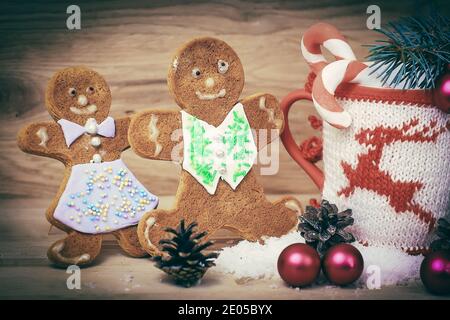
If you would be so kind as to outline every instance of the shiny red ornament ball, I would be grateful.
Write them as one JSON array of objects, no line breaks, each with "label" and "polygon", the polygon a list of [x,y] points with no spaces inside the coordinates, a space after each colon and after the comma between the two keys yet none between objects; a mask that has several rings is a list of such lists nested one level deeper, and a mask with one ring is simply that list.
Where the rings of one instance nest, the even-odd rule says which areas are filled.
[{"label": "shiny red ornament ball", "polygon": [[322,264],[322,269],[325,275],[330,282],[336,285],[347,285],[352,283],[360,277],[364,268],[364,262],[361,253],[352,245],[343,243],[345,244],[339,244],[332,247],[325,253]]},{"label": "shiny red ornament ball", "polygon": [[446,113],[450,113],[450,73],[448,72],[440,76],[437,81],[435,87],[433,91],[433,101],[436,106],[444,112]]},{"label": "shiny red ornament ball", "polygon": [[306,286],[312,284],[317,278],[320,272],[321,263],[320,258],[316,250],[310,246],[305,244],[297,243],[289,246],[284,249],[279,256],[277,265],[280,276],[289,285],[297,287]]},{"label": "shiny red ornament ball", "polygon": [[437,251],[430,254],[426,256],[421,265],[420,272],[421,279],[425,287],[430,293],[437,294],[441,295],[450,294],[450,252],[446,251]]}]

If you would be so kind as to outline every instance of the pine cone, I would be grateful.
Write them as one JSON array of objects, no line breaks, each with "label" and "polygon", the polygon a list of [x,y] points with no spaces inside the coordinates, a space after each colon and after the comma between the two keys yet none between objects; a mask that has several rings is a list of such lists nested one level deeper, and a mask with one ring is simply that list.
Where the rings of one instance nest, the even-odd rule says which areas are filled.
[{"label": "pine cone", "polygon": [[433,241],[430,246],[432,251],[449,250],[450,250],[450,222],[449,222],[443,218],[440,218],[437,222],[437,227],[435,233],[438,237],[439,239]]},{"label": "pine cone", "polygon": [[176,230],[171,228],[166,228],[165,231],[173,234],[172,239],[163,239],[159,242],[162,246],[163,256],[157,256],[152,259],[155,263],[156,267],[162,270],[174,278],[177,284],[189,287],[196,284],[203,276],[210,267],[215,265],[214,260],[218,257],[217,253],[202,254],[204,250],[214,243],[211,241],[200,243],[202,238],[207,235],[207,232],[195,233],[194,230],[197,226],[195,222],[190,224],[186,229],[184,220],[181,220],[179,225]]},{"label": "pine cone", "polygon": [[337,206],[323,199],[319,208],[311,206],[307,206],[304,214],[299,217],[300,221],[298,228],[306,243],[316,249],[321,257],[332,246],[341,243],[350,243],[356,240],[354,236],[343,229],[353,224],[354,220],[351,216],[352,212],[350,208],[339,213]]}]

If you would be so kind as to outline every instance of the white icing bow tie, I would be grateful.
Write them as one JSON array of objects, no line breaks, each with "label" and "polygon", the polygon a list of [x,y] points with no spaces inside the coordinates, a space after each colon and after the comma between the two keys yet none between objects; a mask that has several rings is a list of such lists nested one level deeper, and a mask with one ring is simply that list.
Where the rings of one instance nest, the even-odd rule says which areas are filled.
[{"label": "white icing bow tie", "polygon": [[111,117],[107,117],[101,124],[97,124],[96,120],[93,118],[89,118],[86,122],[85,126],[82,126],[76,123],[69,121],[65,119],[61,119],[57,122],[62,128],[66,143],[68,147],[79,137],[85,133],[92,135],[100,135],[106,137],[113,138],[115,135],[115,120]]},{"label": "white icing bow tie", "polygon": [[228,114],[225,119],[217,128],[181,110],[182,116],[182,124],[184,147],[184,151],[183,168],[191,174],[210,194],[214,194],[220,178],[224,180],[234,189],[236,188],[250,170],[256,158],[257,150],[253,137],[249,123],[242,104],[238,102]]}]

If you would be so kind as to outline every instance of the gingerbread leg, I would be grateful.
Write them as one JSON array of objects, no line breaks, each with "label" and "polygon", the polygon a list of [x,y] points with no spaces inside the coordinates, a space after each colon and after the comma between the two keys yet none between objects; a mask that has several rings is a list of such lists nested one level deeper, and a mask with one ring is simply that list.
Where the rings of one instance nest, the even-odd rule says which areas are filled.
[{"label": "gingerbread leg", "polygon": [[141,219],[139,223],[137,231],[140,243],[143,249],[152,256],[161,254],[159,247],[159,241],[164,237],[166,233],[164,229],[168,227],[175,227],[179,223],[180,217],[176,210],[168,210],[156,209],[145,214]]},{"label": "gingerbread leg", "polygon": [[140,245],[137,233],[137,226],[134,226],[126,228],[117,231],[113,233],[117,240],[121,248],[129,255],[133,257],[143,257],[147,255],[147,253]]},{"label": "gingerbread leg", "polygon": [[47,255],[50,261],[59,266],[65,267],[71,265],[76,265],[81,266],[90,264],[98,255],[100,253],[102,241],[102,235],[93,235],[80,233],[75,231],[71,231],[66,238],[56,241],[48,250]]},{"label": "gingerbread leg", "polygon": [[201,215],[203,214],[186,216],[183,212],[196,212],[189,208],[185,208],[184,210],[177,209],[169,210],[156,209],[145,214],[141,219],[139,223],[137,233],[138,231],[139,240],[144,250],[153,256],[156,255],[161,255],[159,244],[159,241],[164,238],[171,237],[164,229],[168,227],[175,228],[179,225],[181,219],[184,219],[186,224],[187,225],[195,221],[198,225],[198,231],[204,231],[208,232],[208,236],[212,234],[215,230],[207,222],[205,218],[208,215]]},{"label": "gingerbread leg", "polygon": [[250,241],[254,241],[259,240],[263,237],[267,236],[272,237],[279,237],[295,230],[298,224],[298,215],[301,214],[301,206],[299,201],[293,197],[283,197],[273,203],[264,198],[253,206],[248,212],[240,214],[232,221],[228,221],[225,227],[239,232],[240,236]]}]

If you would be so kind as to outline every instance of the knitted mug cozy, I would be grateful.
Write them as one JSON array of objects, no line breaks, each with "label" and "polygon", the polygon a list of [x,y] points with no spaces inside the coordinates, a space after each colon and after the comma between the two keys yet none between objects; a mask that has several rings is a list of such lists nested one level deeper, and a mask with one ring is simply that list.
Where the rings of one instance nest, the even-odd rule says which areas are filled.
[{"label": "knitted mug cozy", "polygon": [[[395,88],[383,87],[376,74],[372,74],[368,64],[357,61],[350,47],[338,30],[330,25],[321,23],[313,26],[305,32],[301,45],[303,55],[309,64],[313,73],[304,89],[296,90],[284,98],[281,104],[287,120],[289,110],[294,102],[303,99],[311,100],[323,121],[323,152],[324,172],[304,158],[286,125],[282,140],[291,156],[300,164],[322,190],[322,197],[337,205],[341,209],[352,208],[355,222],[350,229],[361,244],[395,246],[413,254],[427,251],[431,240],[431,233],[437,219],[445,216],[449,209],[450,171],[450,115],[443,112],[433,105],[431,93],[427,90],[401,90],[402,82]],[[321,44],[336,57],[337,61],[328,63],[321,52]]]}]

